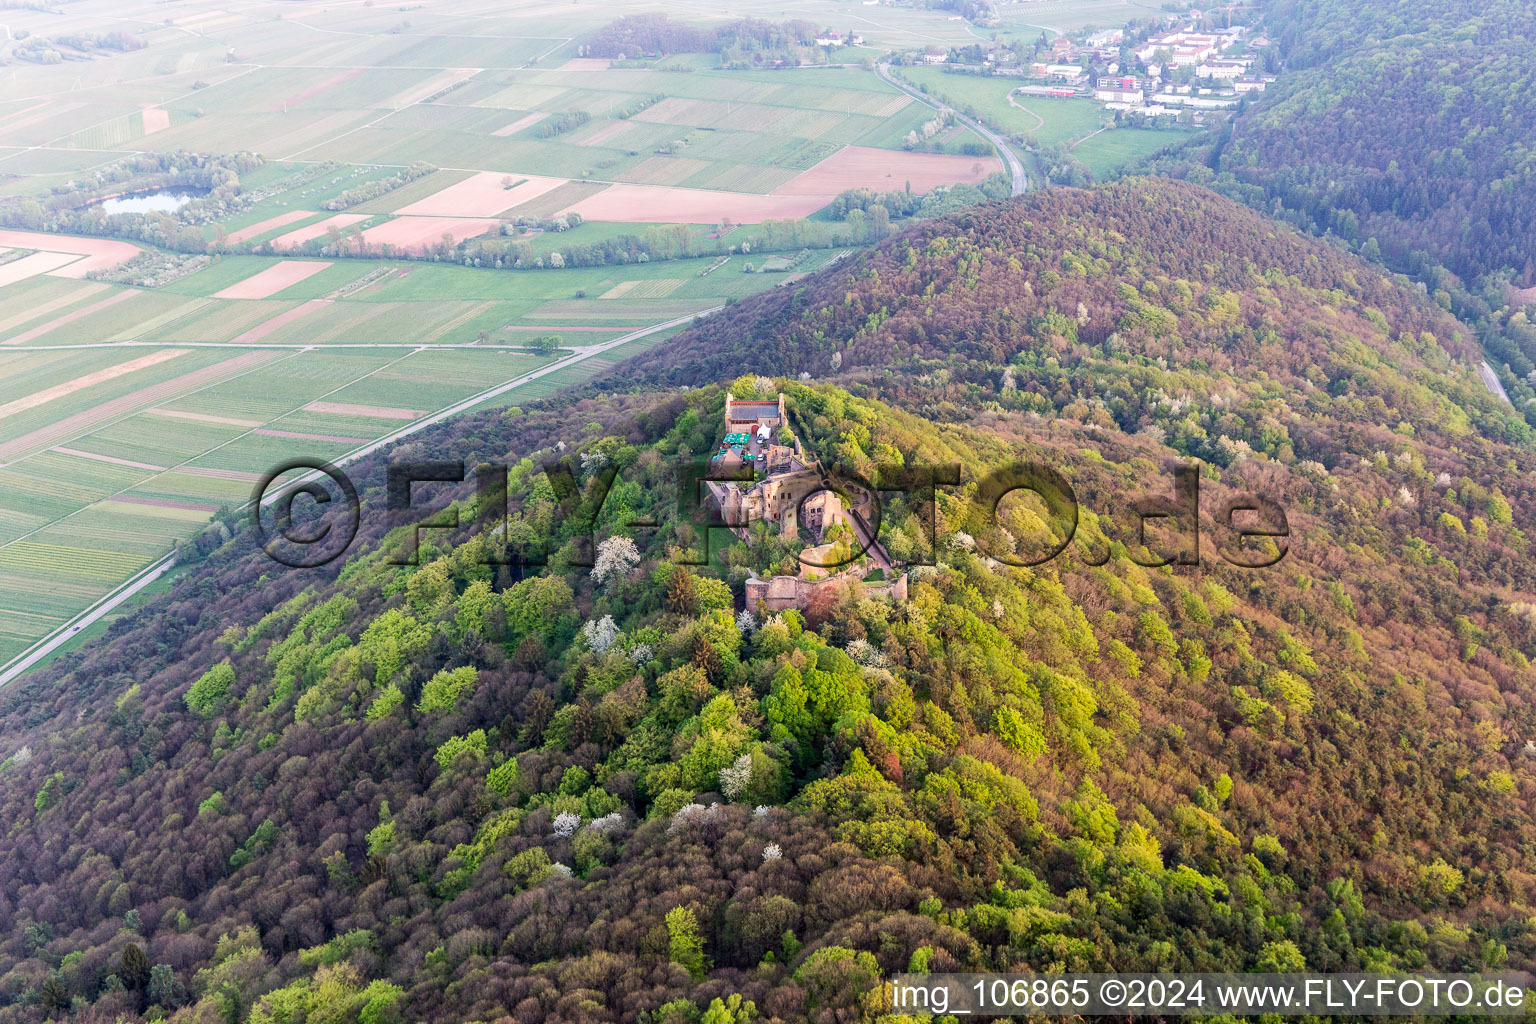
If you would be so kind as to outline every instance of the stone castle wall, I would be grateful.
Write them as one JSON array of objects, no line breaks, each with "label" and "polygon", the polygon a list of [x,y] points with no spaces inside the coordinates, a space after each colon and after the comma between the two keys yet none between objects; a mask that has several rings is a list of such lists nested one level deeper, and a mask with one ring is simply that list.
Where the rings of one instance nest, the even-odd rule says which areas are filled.
[{"label": "stone castle wall", "polygon": [[[806,580],[796,576],[775,576],[767,579],[749,578],[745,584],[746,609],[754,612],[760,602],[770,613],[790,609],[806,610],[818,606],[830,605],[843,589],[859,581],[856,573],[846,573],[817,580]],[[865,593],[872,597],[888,597],[899,602],[907,601],[908,594],[908,577],[904,573],[897,580],[863,584]]]}]

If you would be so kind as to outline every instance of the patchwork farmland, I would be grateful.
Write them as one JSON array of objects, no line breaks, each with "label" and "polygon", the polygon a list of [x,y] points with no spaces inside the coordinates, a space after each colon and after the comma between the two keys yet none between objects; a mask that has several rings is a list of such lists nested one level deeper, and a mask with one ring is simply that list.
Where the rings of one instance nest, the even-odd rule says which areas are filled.
[{"label": "patchwork farmland", "polygon": [[[659,322],[696,312],[775,283],[774,276],[705,271],[716,261],[700,259],[559,273],[510,273],[426,263],[229,256],[161,290],[140,289],[41,272],[0,287],[0,666],[23,652],[197,532],[221,508],[245,503],[260,473],[288,457],[338,459],[454,404],[549,365],[559,368],[495,398],[502,406],[528,401],[582,380],[665,335],[624,340]],[[81,239],[49,238],[56,251],[77,260]],[[555,335],[557,351],[537,355],[528,344]]]}]

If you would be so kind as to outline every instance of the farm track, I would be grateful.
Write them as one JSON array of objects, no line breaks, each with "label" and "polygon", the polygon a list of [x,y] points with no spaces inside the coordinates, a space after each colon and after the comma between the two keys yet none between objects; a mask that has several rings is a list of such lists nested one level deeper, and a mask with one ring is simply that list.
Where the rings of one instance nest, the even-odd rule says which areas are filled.
[{"label": "farm track", "polygon": [[1038,122],[1034,130],[1038,130],[1045,127],[1047,120],[1030,108],[1025,106],[1014,99],[1015,94],[1019,92],[1019,89],[1012,89],[1007,95],[1007,100],[1011,106],[1033,116]]}]

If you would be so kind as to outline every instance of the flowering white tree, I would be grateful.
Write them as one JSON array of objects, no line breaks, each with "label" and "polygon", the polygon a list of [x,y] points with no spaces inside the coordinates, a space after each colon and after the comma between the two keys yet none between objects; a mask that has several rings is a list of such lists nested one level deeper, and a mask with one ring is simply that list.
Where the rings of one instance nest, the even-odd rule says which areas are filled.
[{"label": "flowering white tree", "polygon": [[655,655],[654,647],[647,643],[636,643],[627,651],[628,660],[637,665],[644,665],[653,659]]},{"label": "flowering white tree", "polygon": [[762,852],[762,859],[766,862],[782,858],[783,854],[781,846],[776,843],[769,843],[764,848]]},{"label": "flowering white tree", "polygon": [[748,636],[755,632],[758,628],[758,623],[755,614],[749,610],[744,610],[736,617],[736,626],[743,636]]},{"label": "flowering white tree", "polygon": [[729,766],[720,770],[719,777],[721,792],[730,800],[735,800],[750,785],[752,778],[752,760],[750,754],[743,753]]},{"label": "flowering white tree", "polygon": [[681,827],[690,821],[700,819],[707,819],[714,816],[720,805],[712,805],[708,807],[698,803],[689,803],[680,808],[673,815],[668,827],[669,834],[673,834]]},{"label": "flowering white tree", "polygon": [[610,615],[605,615],[600,619],[587,621],[582,628],[582,635],[589,648],[598,654],[606,654],[621,633]]},{"label": "flowering white tree", "polygon": [[633,539],[621,536],[613,536],[602,542],[599,546],[591,576],[595,583],[601,586],[612,580],[626,578],[640,563],[640,556]]},{"label": "flowering white tree", "polygon": [[597,450],[580,453],[580,460],[583,474],[591,474],[607,466],[610,460],[605,452]]},{"label": "flowering white tree", "polygon": [[888,663],[883,653],[872,645],[865,639],[859,638],[849,642],[846,648],[846,652],[855,663],[869,668],[885,668]]},{"label": "flowering white tree", "polygon": [[575,834],[581,823],[580,815],[568,811],[558,814],[553,820],[553,827],[554,835],[561,838],[569,838]]}]

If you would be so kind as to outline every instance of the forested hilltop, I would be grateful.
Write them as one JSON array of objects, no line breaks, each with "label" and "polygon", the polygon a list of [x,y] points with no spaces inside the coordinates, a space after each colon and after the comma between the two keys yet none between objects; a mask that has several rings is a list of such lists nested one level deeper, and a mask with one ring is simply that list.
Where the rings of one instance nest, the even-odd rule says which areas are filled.
[{"label": "forested hilltop", "polygon": [[[1415,290],[1206,190],[1164,181],[1001,201],[920,226],[799,285],[738,303],[618,372],[625,395],[592,390],[522,410],[465,415],[362,467],[364,534],[346,564],[305,571],[277,567],[242,533],[204,537],[196,571],[101,642],[0,693],[0,1021],[171,1019],[186,1022],[822,1022],[882,1019],[876,979],[898,970],[1373,970],[1535,965],[1532,796],[1536,796],[1536,579],[1525,533],[1536,513],[1530,428],[1480,386],[1461,326]],[[727,390],[742,398],[784,396],[799,440],[844,472],[958,462],[965,481],[926,505],[890,497],[881,533],[893,556],[914,565],[905,603],[851,593],[815,615],[740,607],[746,573],[783,564],[797,546],[761,529],[705,567],[686,564],[702,530],[677,518],[673,459],[718,445]],[[404,536],[380,515],[384,458],[510,463],[508,539],[547,542],[550,564],[527,577],[483,563],[497,533],[425,531],[418,566],[387,561]],[[1058,468],[1081,499],[1080,541],[1035,570],[996,561],[1040,538],[1042,523],[1022,502],[993,523],[966,499],[980,474],[1018,458]],[[1143,568],[1122,513],[1137,497],[1170,493],[1174,463],[1202,459],[1200,567]],[[1273,568],[1241,569],[1222,559],[1215,506],[1237,491],[1262,492],[1287,511],[1289,553]],[[597,515],[559,494],[540,465],[561,462],[587,495],[613,480]],[[458,498],[465,523],[478,520],[473,488],[417,487],[423,505]],[[600,543],[595,567],[579,565],[587,528],[636,543]]]},{"label": "forested hilltop", "polygon": [[1477,327],[1485,347],[1518,406],[1535,421],[1536,325],[1525,307],[1536,299],[1536,162],[1532,158],[1536,113],[1528,99],[1536,87],[1536,7],[1522,0],[1478,0],[1450,4],[1419,0],[1277,0],[1265,5],[1265,22],[1284,57],[1286,71],[1266,94],[1251,101],[1222,132],[1150,162],[1157,171],[1211,184],[1249,204],[1317,232],[1331,234],[1372,259],[1413,275],[1428,286],[1437,301]]},{"label": "forested hilltop", "polygon": [[1407,259],[1416,249],[1429,253],[1468,282],[1508,268],[1522,285],[1536,285],[1536,170],[1531,161],[1536,115],[1527,99],[1536,87],[1536,60],[1529,43],[1536,34],[1536,8],[1519,0],[1484,0],[1455,4],[1385,0],[1281,0],[1265,9],[1288,65],[1275,101],[1260,104],[1234,127],[1231,140],[1220,150],[1218,166],[1353,242],[1375,237],[1387,256]]}]

